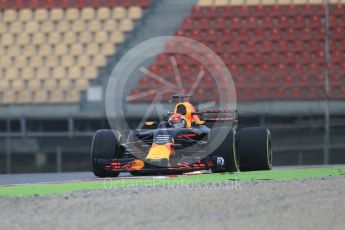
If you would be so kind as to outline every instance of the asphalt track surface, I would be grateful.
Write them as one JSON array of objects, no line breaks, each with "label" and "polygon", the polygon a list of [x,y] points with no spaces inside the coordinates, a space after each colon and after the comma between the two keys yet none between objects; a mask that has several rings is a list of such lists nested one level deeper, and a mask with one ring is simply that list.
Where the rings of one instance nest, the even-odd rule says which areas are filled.
[{"label": "asphalt track surface", "polygon": [[[94,179],[96,179],[92,172],[73,172],[69,173],[43,173],[21,174],[14,174],[0,175],[0,185],[22,184],[31,183],[38,183],[57,182],[80,181]],[[132,176],[128,173],[123,173],[119,176],[122,177],[127,177]]]},{"label": "asphalt track surface", "polygon": [[310,229],[315,230],[322,229],[344,229],[345,209],[345,177],[328,177],[323,178],[289,181],[241,181],[236,183],[231,181],[218,185],[195,185],[191,187],[180,186],[173,188],[156,188],[152,187],[92,190],[79,191],[63,194],[16,197],[0,197],[0,211],[1,229],[89,229],[179,229],[269,229]]}]

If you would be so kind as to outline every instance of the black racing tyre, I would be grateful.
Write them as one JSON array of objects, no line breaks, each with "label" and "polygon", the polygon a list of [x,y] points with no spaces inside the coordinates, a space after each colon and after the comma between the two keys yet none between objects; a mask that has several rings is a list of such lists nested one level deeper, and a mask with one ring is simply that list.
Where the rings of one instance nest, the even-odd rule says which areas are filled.
[{"label": "black racing tyre", "polygon": [[[211,170],[213,173],[230,172],[237,172],[239,168],[238,161],[236,135],[235,129],[226,127],[221,127],[219,128],[213,128],[211,131],[209,141],[209,147],[208,145],[209,150],[208,150],[212,157],[216,159],[218,163],[219,159],[222,161],[223,165],[219,165]],[[224,140],[220,143],[214,140],[219,138]],[[224,137],[225,134],[225,139]]]},{"label": "black racing tyre", "polygon": [[258,127],[254,127],[252,128],[245,128],[241,129],[238,135],[238,150],[240,161],[240,170],[244,171],[270,170],[272,167],[272,158],[271,135],[269,129]]},{"label": "black racing tyre", "polygon": [[91,153],[92,166],[92,170],[95,176],[100,177],[115,177],[119,176],[119,172],[112,172],[106,171],[101,167],[99,167],[97,163],[95,161],[96,158],[107,159],[119,158],[121,153],[119,142],[120,135],[116,131],[110,130],[97,130],[93,137]]}]

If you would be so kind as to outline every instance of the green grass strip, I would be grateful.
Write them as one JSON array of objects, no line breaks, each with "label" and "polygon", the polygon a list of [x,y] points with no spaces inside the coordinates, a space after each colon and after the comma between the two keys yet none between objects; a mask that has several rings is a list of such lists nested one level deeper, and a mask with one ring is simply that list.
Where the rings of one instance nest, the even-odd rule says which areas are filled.
[{"label": "green grass strip", "polygon": [[303,179],[320,177],[337,176],[345,175],[345,166],[343,167],[304,168],[300,169],[284,169],[268,171],[259,171],[245,172],[214,174],[206,174],[186,176],[180,176],[172,178],[152,178],[146,177],[134,179],[123,179],[119,178],[114,180],[110,179],[91,181],[72,182],[62,183],[47,183],[27,184],[11,186],[0,186],[0,196],[22,196],[39,195],[59,193],[64,193],[82,190],[99,189],[113,189],[134,186],[144,188],[142,187],[160,186],[170,188],[183,185],[190,186],[198,184],[218,183],[233,180],[247,181],[256,180],[281,180],[285,181]]}]

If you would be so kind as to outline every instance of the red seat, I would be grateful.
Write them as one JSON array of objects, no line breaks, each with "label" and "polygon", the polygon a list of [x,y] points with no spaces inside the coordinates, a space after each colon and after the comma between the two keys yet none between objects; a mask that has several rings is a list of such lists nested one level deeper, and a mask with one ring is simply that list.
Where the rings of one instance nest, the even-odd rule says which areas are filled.
[{"label": "red seat", "polygon": [[248,40],[249,36],[248,31],[247,29],[240,29],[237,34],[237,39],[241,41],[245,41]]},{"label": "red seat", "polygon": [[253,15],[257,17],[263,17],[267,15],[267,7],[263,5],[256,5],[255,8],[254,12],[253,10]]},{"label": "red seat", "polygon": [[221,8],[213,6],[209,7],[207,7],[206,10],[204,17],[213,18],[218,18],[221,14],[222,16]]},{"label": "red seat", "polygon": [[194,28],[195,26],[194,20],[190,18],[187,18],[183,20],[182,25],[183,26],[181,26],[183,30],[190,30]]},{"label": "red seat", "polygon": [[252,53],[256,52],[256,43],[253,41],[249,41],[243,44],[243,52],[247,52]]},{"label": "red seat", "polygon": [[337,27],[338,26],[337,17],[332,15],[330,15],[328,19],[329,26],[333,29]]},{"label": "red seat", "polygon": [[324,16],[325,14],[325,5],[323,4],[318,4],[314,5],[314,14],[318,16]]},{"label": "red seat", "polygon": [[273,45],[271,41],[269,40],[265,40],[261,42],[259,46],[258,44],[258,51],[261,52],[270,52],[272,51],[272,47]]},{"label": "red seat", "polygon": [[145,8],[149,7],[150,3],[151,5],[151,0],[139,0],[139,6],[143,8]]},{"label": "red seat", "polygon": [[[60,0],[57,4],[57,6],[61,8],[66,9],[70,7],[70,1],[68,0]],[[83,4],[80,8],[84,7],[84,6]]]},{"label": "red seat", "polygon": [[304,52],[300,54],[299,59],[299,63],[306,64],[308,64],[312,62],[311,53],[308,52]]},{"label": "red seat", "polygon": [[[87,4],[86,0],[75,0],[77,1],[73,1],[69,3],[69,7],[72,3],[73,7],[77,7],[77,8],[81,9],[87,5]],[[65,4],[64,7],[66,6]]]},{"label": "red seat", "polygon": [[238,15],[241,17],[248,17],[252,15],[251,11],[251,7],[246,5],[241,5],[239,8]]},{"label": "red seat", "polygon": [[251,59],[251,63],[255,65],[260,65],[264,63],[264,58],[262,54],[263,53],[256,52],[254,54],[253,52]]},{"label": "red seat", "polygon": [[[14,9],[19,10],[26,7],[25,0],[14,0],[13,3]],[[1,1],[0,3],[1,5]]]},{"label": "red seat", "polygon": [[236,16],[237,14],[237,8],[233,6],[227,5],[229,6],[222,7],[224,11],[223,12],[223,16],[228,18],[232,18]]},{"label": "red seat", "polygon": [[268,15],[272,16],[277,17],[281,16],[283,13],[283,11],[280,5],[274,5],[272,6],[268,6],[269,9],[267,13],[268,13]]},{"label": "red seat", "polygon": [[291,43],[290,50],[293,52],[301,52],[305,50],[304,46],[304,42],[297,40],[296,41],[292,41]]},{"label": "red seat", "polygon": [[315,63],[320,64],[325,64],[325,52],[323,51],[318,51],[320,52],[316,52],[315,57]]},{"label": "red seat", "polygon": [[30,9],[37,9],[41,7],[41,3],[40,0],[29,0],[29,3],[28,4]]},{"label": "red seat", "polygon": [[308,26],[312,28],[319,28],[323,26],[322,22],[322,18],[318,16],[315,15],[311,17],[310,20],[309,24]]},{"label": "red seat", "polygon": [[241,20],[241,19],[237,17],[232,17],[234,18],[231,18],[230,24],[230,28],[233,29],[238,29],[242,27]]},{"label": "red seat", "polygon": [[201,18],[203,19],[199,20],[198,26],[197,28],[201,30],[206,30],[210,28],[209,24],[209,20],[206,18]]},{"label": "red seat", "polygon": [[273,27],[273,19],[271,17],[267,16],[265,16],[262,20],[261,25],[258,25],[262,28],[267,28],[269,29]]},{"label": "red seat", "polygon": [[301,32],[301,36],[299,37],[303,40],[312,40],[313,36],[312,30],[308,28],[303,29]]},{"label": "red seat", "polygon": [[165,54],[160,54],[156,56],[156,63],[159,65],[163,65],[170,64],[169,55]]},{"label": "red seat", "polygon": [[282,37],[287,40],[294,41],[296,40],[296,37],[298,37],[298,31],[293,28],[287,28],[289,29],[285,31],[285,35]]},{"label": "red seat", "polygon": [[257,76],[255,68],[253,65],[245,65],[244,69],[243,70],[243,75],[247,77],[252,77]]},{"label": "red seat", "polygon": [[345,14],[345,8],[344,4],[334,4],[336,5],[331,5],[330,8],[330,14],[333,15],[337,16],[341,16]]},{"label": "red seat", "polygon": [[285,75],[283,78],[284,85],[288,87],[294,84],[294,82],[295,78],[290,75]]},{"label": "red seat", "polygon": [[345,38],[345,32],[343,28],[338,27],[336,28],[332,31],[332,38],[337,40],[341,40]]},{"label": "red seat", "polygon": [[218,40],[217,33],[216,31],[211,29],[212,30],[208,30],[206,33],[204,38],[203,39],[204,41],[211,42],[216,42]]},{"label": "red seat", "polygon": [[292,100],[298,100],[302,98],[301,93],[302,95],[301,89],[298,87],[291,87],[289,92],[288,93],[287,97]]},{"label": "red seat", "polygon": [[303,69],[301,65],[299,64],[295,64],[292,66],[291,73],[296,76],[303,74],[301,73],[303,73]]},{"label": "red seat", "polygon": [[339,44],[339,50],[344,51],[345,51],[345,40],[341,40]]},{"label": "red seat", "polygon": [[314,9],[312,5],[310,4],[305,4],[307,5],[302,5],[301,8],[300,14],[304,16],[310,16],[314,15]]},{"label": "red seat", "polygon": [[280,16],[277,22],[277,23],[276,27],[281,28],[288,28],[289,26],[289,21],[287,17],[285,16]]},{"label": "red seat", "polygon": [[270,40],[274,40],[279,41],[281,39],[281,35],[279,29],[275,28],[272,29],[268,31],[268,37],[266,37]]},{"label": "red seat", "polygon": [[310,41],[308,44],[308,46],[307,51],[310,52],[318,52],[324,50],[324,41],[323,41],[313,40],[315,41]]},{"label": "red seat", "polygon": [[262,76],[271,76],[272,72],[272,67],[269,65],[265,63],[259,67],[259,75]]},{"label": "red seat", "polygon": [[125,7],[131,7],[133,4],[132,0],[121,0],[122,4],[121,5]]},{"label": "red seat", "polygon": [[283,40],[281,40],[277,42],[276,45],[275,50],[279,52],[287,52],[288,50],[288,42]]},{"label": "red seat", "polygon": [[204,12],[203,12],[205,8],[206,7],[202,7],[195,5],[194,5],[191,10],[191,17],[197,19],[202,18],[204,16]]},{"label": "red seat", "polygon": [[264,29],[258,28],[254,30],[253,33],[252,40],[260,41],[265,40],[265,33]]},{"label": "red seat", "polygon": [[214,28],[218,30],[224,30],[224,28],[227,28],[227,24],[225,19],[223,18],[217,18],[214,23],[213,29]]},{"label": "red seat", "polygon": [[274,89],[274,96],[275,98],[280,100],[282,99],[286,99],[286,96],[285,89],[280,87],[278,87]]},{"label": "red seat", "polygon": [[286,7],[285,7],[284,11],[282,13],[283,15],[288,16],[294,16],[299,15],[299,10],[298,6],[293,4],[290,4]]},{"label": "red seat", "polygon": [[278,64],[275,70],[276,77],[277,76],[281,77],[285,75],[286,75],[288,71],[287,70],[287,66],[283,64]]},{"label": "red seat", "polygon": [[188,36],[189,33],[186,31],[182,29],[180,29],[176,31],[175,34],[177,36]]},{"label": "red seat", "polygon": [[342,63],[339,65],[338,72],[343,73],[345,72],[345,63]]},{"label": "red seat", "polygon": [[297,17],[293,17],[291,26],[292,26],[293,28],[300,29],[304,28],[306,23],[305,22],[305,18],[299,15]]},{"label": "red seat", "polygon": [[244,27],[250,29],[255,29],[257,26],[257,20],[256,18],[251,16],[252,17],[249,17],[245,20]]},{"label": "red seat", "polygon": [[194,39],[195,40],[200,41],[201,39],[201,35],[199,30],[195,29],[190,33],[190,38]]},{"label": "red seat", "polygon": [[303,86],[311,84],[310,83],[309,75],[299,75],[301,76],[297,77],[298,83],[299,86]]},{"label": "red seat", "polygon": [[11,3],[10,5],[11,1],[7,0],[0,0],[0,10],[2,10],[3,11],[8,9],[9,7],[10,9]]},{"label": "red seat", "polygon": [[312,63],[307,66],[307,70],[308,74],[309,74],[317,75],[323,72],[324,71],[324,67],[319,65],[315,63]]},{"label": "red seat", "polygon": [[325,76],[322,72],[322,74],[318,74],[314,75],[313,79],[314,85],[323,86],[325,85]]},{"label": "red seat", "polygon": [[340,51],[336,51],[332,53],[331,54],[331,61],[334,63],[338,63],[340,64],[344,62],[345,61],[344,58],[344,53]]},{"label": "red seat", "polygon": [[284,59],[282,59],[285,64],[292,65],[296,63],[296,57],[295,53],[291,52],[286,52],[288,53],[285,53],[281,56],[283,56],[282,58]]},{"label": "red seat", "polygon": [[330,81],[335,85],[339,85],[343,84],[345,79],[343,75],[337,74],[333,75],[330,76]]},{"label": "red seat", "polygon": [[248,60],[248,59],[245,53],[238,53],[238,54],[233,56],[233,63],[237,63],[242,65],[247,64]]},{"label": "red seat", "polygon": [[216,42],[213,46],[213,51],[217,53],[223,53],[225,50],[225,46],[223,42],[220,41]]},{"label": "red seat", "polygon": [[227,49],[229,53],[239,53],[241,50],[241,44],[238,42],[232,41],[234,42],[230,42],[228,46],[228,49]]},{"label": "red seat", "polygon": [[269,54],[268,54],[266,59],[267,63],[272,64],[279,64],[280,62],[280,55],[278,53],[274,52]]},{"label": "red seat", "polygon": [[234,78],[235,75],[235,77],[239,75],[241,72],[241,71],[238,65],[232,64],[229,66],[230,73],[231,71],[231,76],[232,74]]},{"label": "red seat", "polygon": [[318,29],[314,29],[315,33],[314,38],[313,36],[314,40],[317,39],[321,41],[324,41],[326,33],[324,28],[316,28]]}]

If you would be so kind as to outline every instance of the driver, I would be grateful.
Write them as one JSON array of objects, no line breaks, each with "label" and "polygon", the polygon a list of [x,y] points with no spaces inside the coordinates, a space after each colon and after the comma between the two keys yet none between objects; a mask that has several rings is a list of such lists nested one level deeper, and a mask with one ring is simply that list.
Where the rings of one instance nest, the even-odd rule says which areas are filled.
[{"label": "driver", "polygon": [[177,128],[185,128],[186,126],[186,121],[183,115],[178,113],[175,113],[171,115],[168,121],[168,123],[169,125],[174,127]]}]

